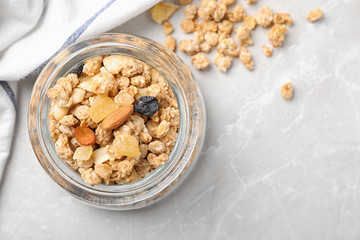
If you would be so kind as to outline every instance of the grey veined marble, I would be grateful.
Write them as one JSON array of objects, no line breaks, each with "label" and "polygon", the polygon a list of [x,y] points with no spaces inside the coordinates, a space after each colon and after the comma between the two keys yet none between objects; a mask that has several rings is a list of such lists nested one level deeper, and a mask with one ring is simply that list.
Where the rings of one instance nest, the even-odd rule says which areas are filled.
[{"label": "grey veined marble", "polygon": [[[255,62],[255,71],[248,72],[238,59],[234,59],[232,68],[226,73],[219,72],[213,64],[210,69],[200,72],[191,67],[190,58],[179,52],[179,56],[189,65],[204,95],[208,116],[207,138],[199,161],[193,172],[177,190],[161,202],[144,209],[125,212],[112,212],[89,207],[74,200],[49,179],[41,168],[32,152],[26,129],[26,111],[33,79],[20,83],[17,129],[14,141],[14,149],[0,192],[0,239],[66,239],[70,236],[74,239],[218,239],[311,240],[360,239],[360,38],[360,0],[258,0],[257,4],[251,6],[240,0],[250,16],[254,14],[265,4],[277,12],[289,12],[295,23],[289,29],[283,47],[275,49],[272,58],[264,57],[260,47],[268,43],[265,29],[257,28],[252,34],[255,45],[249,49],[253,54]],[[145,36],[160,42],[164,41],[161,27],[150,20],[149,14],[145,13],[113,31],[132,33]],[[294,97],[290,102],[281,98],[280,89],[282,84],[291,81],[294,86]],[[180,10],[171,20],[175,27],[174,35],[178,40],[190,37],[182,33],[179,24],[183,17]],[[320,7],[325,13],[323,19],[313,24],[306,20],[307,12]],[[214,49],[210,55],[212,63],[216,53]]]}]

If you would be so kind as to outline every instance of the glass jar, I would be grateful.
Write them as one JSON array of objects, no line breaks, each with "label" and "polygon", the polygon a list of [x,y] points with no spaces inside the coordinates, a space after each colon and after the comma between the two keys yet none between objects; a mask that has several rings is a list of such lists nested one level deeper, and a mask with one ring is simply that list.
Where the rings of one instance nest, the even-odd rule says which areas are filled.
[{"label": "glass jar", "polygon": [[[172,52],[168,50],[163,46],[151,40],[127,34],[101,34],[81,40],[62,50],[51,59],[39,75],[33,88],[28,113],[28,130],[33,149],[42,167],[52,179],[74,197],[93,206],[107,209],[122,210],[141,208],[149,205],[161,199],[175,189],[195,165],[204,140],[206,117],[204,103],[200,92],[192,77],[191,73],[184,63]],[[46,94],[47,90],[56,84],[57,79],[68,73],[73,66],[93,56],[119,54],[138,59],[153,67],[169,82],[178,101],[180,117],[180,126],[177,140],[167,163],[157,169],[148,176],[135,182],[122,185],[99,185],[91,186],[84,182],[80,175],[69,167],[56,153],[48,128],[48,115],[50,102]]]}]

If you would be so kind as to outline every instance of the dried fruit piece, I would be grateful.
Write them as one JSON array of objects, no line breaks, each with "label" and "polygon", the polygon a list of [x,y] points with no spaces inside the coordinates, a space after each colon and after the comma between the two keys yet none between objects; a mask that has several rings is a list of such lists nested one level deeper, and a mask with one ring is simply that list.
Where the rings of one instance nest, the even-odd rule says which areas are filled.
[{"label": "dried fruit piece", "polygon": [[72,104],[80,103],[84,99],[86,91],[82,89],[78,88],[74,88],[71,96],[72,102]]},{"label": "dried fruit piece", "polygon": [[313,22],[318,20],[322,17],[323,13],[321,9],[317,9],[312,11],[308,14],[307,19],[308,21]]},{"label": "dried fruit piece", "polygon": [[65,116],[66,116],[69,111],[69,108],[66,108],[55,106],[53,112],[54,110],[54,116],[55,120],[59,121]]},{"label": "dried fruit piece", "polygon": [[133,112],[133,105],[126,105],[128,106],[123,106],[117,109],[116,109],[105,118],[102,122],[100,126],[102,129],[107,131],[112,130],[119,127],[122,123],[124,123]]},{"label": "dried fruit piece", "polygon": [[150,96],[143,96],[138,99],[135,104],[134,111],[139,113],[143,115],[150,116],[154,115],[159,109],[159,103],[157,98]]},{"label": "dried fruit piece", "polygon": [[134,136],[127,134],[119,134],[119,135],[115,137],[112,147],[112,151],[121,156],[134,157],[139,157],[141,154],[139,149],[139,145],[138,141]]},{"label": "dried fruit piece", "polygon": [[280,93],[281,91],[281,96],[285,99],[291,99],[293,96],[293,88],[292,83],[288,82],[290,83],[285,83],[281,88]]},{"label": "dried fruit piece", "polygon": [[150,9],[150,12],[152,16],[152,19],[159,24],[161,24],[168,20],[180,7],[179,6],[169,2],[160,2],[154,6]]},{"label": "dried fruit piece", "polygon": [[93,154],[93,150],[92,146],[79,146],[75,151],[73,157],[73,159],[77,160],[81,160],[85,161],[90,159],[91,155]]},{"label": "dried fruit piece", "polygon": [[75,137],[76,139],[80,144],[85,146],[92,145],[96,142],[96,136],[93,130],[92,131],[89,127],[83,126],[79,126],[75,128]]},{"label": "dried fruit piece", "polygon": [[90,117],[94,122],[98,123],[101,121],[117,108],[118,108],[117,104],[110,97],[103,95],[98,95],[94,100],[91,105],[92,106],[88,109],[88,113]]},{"label": "dried fruit piece", "polygon": [[108,160],[109,160],[110,157],[106,150],[106,147],[101,147],[103,148],[95,149],[97,150],[93,151],[92,156],[94,160],[94,164],[100,164]]},{"label": "dried fruit piece", "polygon": [[72,73],[78,75],[76,76],[80,76],[83,70],[84,64],[85,63],[80,63],[80,64],[72,69],[69,73]]}]

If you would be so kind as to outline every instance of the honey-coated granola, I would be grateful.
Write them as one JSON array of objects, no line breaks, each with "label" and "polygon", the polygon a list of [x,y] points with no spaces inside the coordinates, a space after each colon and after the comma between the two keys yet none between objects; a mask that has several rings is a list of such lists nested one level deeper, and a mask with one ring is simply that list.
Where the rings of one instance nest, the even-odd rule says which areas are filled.
[{"label": "honey-coated granola", "polygon": [[[133,58],[119,55],[93,57],[85,61],[82,72],[78,75],[71,73],[57,80],[56,84],[46,93],[50,99],[49,122],[49,131],[54,144],[57,155],[61,158],[74,170],[78,172],[89,185],[103,184],[126,184],[145,177],[168,161],[168,157],[174,146],[177,138],[179,126],[179,114],[177,101],[171,88],[166,80],[154,69],[145,63]],[[144,105],[141,100],[147,98],[156,108],[151,115],[136,107],[139,101]],[[196,61],[201,62],[200,58]]]}]

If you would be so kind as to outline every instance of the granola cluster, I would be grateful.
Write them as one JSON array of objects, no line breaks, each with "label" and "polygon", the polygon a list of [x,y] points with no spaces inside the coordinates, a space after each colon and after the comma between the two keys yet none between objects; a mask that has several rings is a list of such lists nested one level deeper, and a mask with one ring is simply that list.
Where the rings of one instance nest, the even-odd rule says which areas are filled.
[{"label": "granola cluster", "polygon": [[[61,158],[74,170],[80,173],[85,182],[91,185],[103,184],[126,184],[143,178],[168,161],[168,157],[174,146],[177,138],[179,126],[179,113],[177,101],[171,88],[166,80],[154,69],[145,63],[133,58],[119,55],[112,55],[108,56],[96,56],[85,61],[82,70],[79,75],[72,73],[58,79],[56,85],[46,92],[50,100],[49,123],[49,131],[54,144],[57,155]],[[132,105],[136,104],[145,96],[156,101],[158,107],[150,117],[133,111]],[[119,121],[124,121],[118,126]],[[197,61],[201,62],[200,57]]]},{"label": "granola cluster", "polygon": [[[240,4],[233,6],[237,0],[200,0],[200,5],[190,4],[193,1],[182,1],[181,4],[186,5],[182,12],[185,18],[181,21],[180,26],[182,30],[185,34],[193,34],[195,39],[184,39],[179,42],[179,49],[186,54],[192,56],[191,61],[196,69],[202,70],[210,66],[210,61],[205,54],[210,52],[214,47],[218,53],[214,59],[214,63],[220,71],[225,72],[231,67],[232,61],[232,57],[238,57],[248,70],[253,70],[255,65],[252,55],[248,48],[254,44],[251,34],[255,29],[257,25],[266,28],[270,28],[268,35],[269,40],[273,47],[280,47],[285,38],[287,27],[292,25],[292,19],[288,13],[275,13],[267,6],[262,7],[258,13],[253,16],[247,16],[244,6]],[[176,41],[173,37],[168,36],[165,41],[165,46],[170,50],[174,51],[176,47]],[[272,56],[272,49],[267,46],[263,46],[264,56]],[[164,31],[169,28],[167,21],[163,27],[164,33],[167,35],[174,30]],[[246,3],[251,4],[256,3],[256,0],[246,0]]]},{"label": "granola cluster", "polygon": [[[183,12],[185,19],[181,20],[180,27],[185,34],[193,33],[194,39],[184,39],[179,41],[179,49],[186,54],[191,56],[191,62],[197,70],[203,70],[210,66],[210,61],[206,55],[214,48],[218,51],[213,63],[222,72],[226,72],[231,66],[233,57],[239,58],[249,72],[256,66],[248,47],[255,45],[250,33],[255,30],[258,25],[269,30],[267,36],[273,48],[264,45],[262,47],[263,54],[267,57],[271,57],[275,48],[281,47],[289,27],[292,25],[293,21],[288,13],[274,13],[270,7],[264,6],[253,16],[247,16],[244,6],[240,4],[233,6],[237,0],[200,0],[199,5],[191,4],[193,0],[180,0],[180,5],[186,5],[182,12]],[[156,14],[152,11],[152,18],[157,22],[165,16],[171,15],[181,7],[175,5],[168,9],[168,14],[160,11]],[[307,21],[314,22],[322,18],[323,12],[319,9],[315,9],[308,14]],[[290,82],[281,88],[281,93],[284,98],[288,99],[292,99],[292,86]],[[167,36],[164,46],[173,51],[176,49],[176,42],[175,38],[171,36]],[[165,35],[171,34],[175,28],[167,21],[162,28]],[[258,0],[244,0],[248,4],[254,4]],[[152,10],[164,4],[161,2],[154,6]],[[167,16],[166,20],[170,19]]]}]

